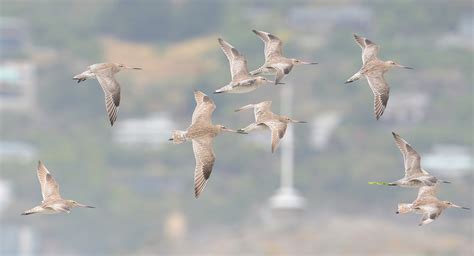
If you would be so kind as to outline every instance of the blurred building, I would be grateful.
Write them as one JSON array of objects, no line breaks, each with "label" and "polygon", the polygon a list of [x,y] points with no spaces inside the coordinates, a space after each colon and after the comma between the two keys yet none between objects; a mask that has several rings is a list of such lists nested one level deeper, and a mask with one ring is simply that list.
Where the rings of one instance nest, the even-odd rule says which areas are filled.
[{"label": "blurred building", "polygon": [[391,94],[387,107],[382,118],[383,121],[389,121],[403,123],[416,123],[424,120],[427,111],[429,106],[429,97],[426,93],[412,92],[406,92],[404,93],[397,93]]},{"label": "blurred building", "polygon": [[370,8],[358,5],[329,5],[318,7],[308,6],[299,6],[291,8],[288,12],[288,17],[287,17],[289,26],[293,29],[299,29],[307,31],[312,31],[325,32],[329,33],[338,28],[350,29],[354,31],[367,31],[372,23],[373,17],[373,12]]},{"label": "blurred building", "polygon": [[15,226],[7,225],[1,227],[0,238],[0,255],[11,255],[28,256],[37,255],[36,250],[37,252],[37,237],[31,228],[27,226]]},{"label": "blurred building", "polygon": [[29,58],[28,54],[31,43],[28,36],[29,32],[26,23],[20,19],[10,18],[0,18],[0,99],[0,110],[4,110],[26,112],[33,112],[36,108],[36,69],[35,64]]},{"label": "blurred building", "polygon": [[26,22],[20,19],[14,18],[0,18],[0,59],[16,59],[21,58],[27,56],[28,50],[31,45],[31,41],[29,37],[29,30]]},{"label": "blurred building", "polygon": [[311,137],[312,141],[312,145],[318,150],[324,150],[330,142],[331,137],[333,133],[337,128],[342,120],[342,114],[338,112],[326,112],[320,114],[313,120],[311,130],[312,128],[312,135]]},{"label": "blurred building", "polygon": [[167,143],[175,126],[171,119],[161,113],[144,118],[136,118],[123,120],[116,124],[116,129],[114,129],[114,141],[117,143],[129,146],[146,146],[155,148],[160,147],[163,143]]},{"label": "blurred building", "polygon": [[28,61],[14,60],[3,60],[0,63],[0,110],[16,111],[21,112],[34,112],[36,108],[36,90],[37,90],[35,66],[32,62]]},{"label": "blurred building", "polygon": [[23,162],[27,162],[33,160],[37,158],[37,152],[36,148],[32,145],[24,142],[14,141],[0,141],[0,162],[7,160],[13,160]]},{"label": "blurred building", "polygon": [[447,48],[463,48],[473,50],[474,48],[474,31],[473,26],[474,22],[474,18],[471,14],[470,16],[466,16],[459,18],[458,24],[453,32],[444,35],[439,37],[438,41],[436,43],[437,46]]},{"label": "blurred building", "polygon": [[474,165],[473,161],[471,148],[467,146],[459,145],[454,145],[440,144],[433,147],[430,153],[424,155],[422,160],[424,168],[431,171],[431,170],[435,173],[440,174],[443,176],[459,176],[466,175],[474,169]]},{"label": "blurred building", "polygon": [[0,218],[1,218],[3,210],[5,209],[11,200],[11,187],[9,183],[7,181],[0,179]]}]

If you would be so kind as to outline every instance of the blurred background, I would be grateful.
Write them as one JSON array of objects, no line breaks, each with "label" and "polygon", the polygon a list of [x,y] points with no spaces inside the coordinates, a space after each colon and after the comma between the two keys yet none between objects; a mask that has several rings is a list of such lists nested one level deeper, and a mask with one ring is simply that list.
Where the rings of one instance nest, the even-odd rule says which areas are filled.
[{"label": "blurred background", "polygon": [[[368,185],[367,181],[393,181],[403,176],[403,159],[392,138],[391,131],[399,133],[422,155],[422,167],[453,184],[441,186],[438,197],[473,208],[473,1],[192,1],[186,0],[154,1],[25,1],[1,0],[0,5],[0,124],[0,255],[15,255],[473,255],[473,212],[448,208],[436,222],[419,228],[420,215],[395,215],[397,203],[414,201],[418,190]],[[235,129],[247,126],[253,119],[252,111],[233,113],[235,108],[251,103],[272,99],[274,113],[288,114],[309,124],[293,125],[276,154],[270,154],[270,132],[256,132],[248,135],[222,134],[213,141],[217,158],[212,175],[201,197],[196,200],[193,194],[194,160],[191,143],[173,145],[167,141],[173,129],[184,129],[189,125],[195,105],[193,94],[195,88],[207,93],[218,105],[212,120]],[[283,39],[285,56],[321,63],[296,68],[284,79],[285,85],[263,87],[251,93],[213,95],[213,91],[231,81],[228,62],[218,45],[217,37],[225,38],[246,56],[251,71],[264,62],[263,44],[251,29],[271,32]],[[385,76],[392,89],[388,106],[380,121],[373,117],[373,96],[365,79],[345,86],[344,81],[361,68],[361,50],[352,37],[353,32],[367,37],[381,46],[380,58],[416,68],[412,70],[394,69]],[[103,93],[96,79],[77,84],[71,78],[97,62],[115,62],[141,67],[142,71],[121,72],[116,76],[122,87],[122,100],[116,124],[111,129],[105,110]],[[76,209],[69,214],[20,216],[21,212],[41,203],[40,187],[36,175],[37,160],[42,160],[59,183],[62,197],[98,207],[94,209]],[[293,180],[294,188],[280,189],[281,170]]]}]

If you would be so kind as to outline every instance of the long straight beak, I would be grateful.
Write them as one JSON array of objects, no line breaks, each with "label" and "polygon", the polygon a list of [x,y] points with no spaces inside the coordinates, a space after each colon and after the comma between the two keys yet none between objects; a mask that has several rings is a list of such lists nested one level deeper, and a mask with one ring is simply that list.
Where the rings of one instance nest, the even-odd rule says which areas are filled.
[{"label": "long straight beak", "polygon": [[290,120],[294,123],[308,123],[306,121],[292,120]]},{"label": "long straight beak", "polygon": [[398,67],[406,69],[414,69],[414,68],[406,66],[401,65],[397,65]]},{"label": "long straight beak", "polygon": [[454,204],[452,204],[452,207],[459,208],[463,209],[470,210],[470,208],[466,207],[459,206]]},{"label": "long straight beak", "polygon": [[141,70],[143,69],[139,67],[129,67],[127,66],[124,68],[128,69]]},{"label": "long straight beak", "polygon": [[299,63],[306,65],[315,65],[319,63],[315,62],[306,62],[302,61]]},{"label": "long straight beak", "polygon": [[78,202],[77,206],[79,207],[88,208],[97,208],[95,207],[86,205],[80,204]]}]

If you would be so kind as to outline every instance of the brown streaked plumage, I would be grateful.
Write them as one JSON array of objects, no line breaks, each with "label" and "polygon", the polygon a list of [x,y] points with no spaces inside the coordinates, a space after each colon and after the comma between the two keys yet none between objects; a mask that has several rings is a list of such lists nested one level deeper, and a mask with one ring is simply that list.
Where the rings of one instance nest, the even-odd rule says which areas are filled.
[{"label": "brown streaked plumage", "polygon": [[355,41],[362,49],[362,59],[363,65],[361,69],[344,83],[350,83],[364,77],[366,78],[374,95],[374,113],[377,120],[381,117],[387,105],[389,97],[390,88],[384,78],[384,74],[392,67],[399,67],[409,69],[413,69],[409,67],[403,66],[393,61],[383,61],[378,58],[379,46],[368,39],[354,34]]},{"label": "brown streaked plumage", "polygon": [[87,79],[91,79],[96,78],[101,86],[104,92],[105,96],[105,103],[110,122],[112,127],[117,117],[117,113],[120,103],[120,86],[116,79],[115,79],[114,75],[123,69],[130,69],[141,70],[141,68],[133,68],[126,66],[122,64],[112,63],[97,63],[99,64],[94,64],[88,67],[88,69],[82,73],[73,77],[73,79],[79,83]]},{"label": "brown streaked plumage", "polygon": [[271,110],[272,101],[264,101],[257,104],[250,104],[242,107],[234,111],[236,112],[244,110],[254,108],[255,122],[242,129],[239,129],[238,132],[247,133],[255,129],[267,127],[271,130],[272,150],[272,154],[278,146],[280,141],[283,137],[286,131],[287,125],[289,123],[307,123],[304,121],[300,121],[294,120],[286,116],[282,116],[274,114]]},{"label": "brown streaked plumage", "polygon": [[37,213],[46,214],[52,214],[64,212],[69,213],[72,208],[77,207],[96,208],[92,206],[84,205],[80,204],[73,200],[62,199],[59,192],[59,186],[58,184],[44,165],[41,161],[38,162],[37,175],[40,183],[43,200],[40,205],[33,208],[22,213],[22,215],[28,215]]},{"label": "brown streaked plumage", "polygon": [[419,154],[415,151],[411,145],[407,143],[404,139],[397,134],[392,132],[395,142],[397,146],[402,154],[404,159],[405,175],[403,178],[393,182],[387,183],[383,182],[379,183],[372,183],[377,184],[393,186],[397,186],[409,188],[419,188],[425,186],[434,186],[439,183],[450,183],[450,182],[438,179],[430,174],[425,170],[421,166],[421,158]]},{"label": "brown streaked plumage", "polygon": [[282,42],[279,38],[272,34],[263,31],[259,31],[254,29],[253,32],[264,42],[265,46],[264,45],[265,63],[261,67],[249,73],[255,75],[262,73],[265,74],[276,74],[275,84],[279,84],[284,77],[286,75],[290,72],[295,65],[307,65],[318,64],[315,62],[307,62],[292,58],[288,58],[283,56],[282,47]]},{"label": "brown streaked plumage", "polygon": [[418,214],[422,214],[422,218],[419,226],[428,224],[432,222],[441,215],[442,211],[448,208],[455,208],[470,209],[470,208],[458,206],[448,201],[443,201],[439,200],[436,196],[438,189],[438,184],[433,186],[424,186],[420,187],[417,198],[411,204],[407,203],[402,203],[398,204],[398,209],[396,213],[401,214],[412,212]]},{"label": "brown streaked plumage", "polygon": [[194,175],[194,185],[195,197],[197,198],[204,189],[212,171],[215,160],[215,155],[212,146],[213,138],[223,131],[237,132],[222,125],[212,125],[212,114],[216,107],[213,101],[205,94],[199,91],[195,91],[194,94],[196,103],[196,107],[192,116],[192,122],[186,131],[182,131],[176,130],[170,139],[173,143],[178,144],[182,143],[188,140],[192,141],[194,155],[195,157],[196,163]]},{"label": "brown streaked plumage", "polygon": [[218,41],[220,45],[222,50],[226,56],[229,62],[231,73],[232,80],[229,84],[215,91],[214,93],[244,93],[252,91],[258,88],[258,87],[266,82],[273,83],[264,77],[258,76],[253,76],[249,74],[247,67],[247,62],[244,56],[235,48],[230,44],[224,40],[218,37]]}]

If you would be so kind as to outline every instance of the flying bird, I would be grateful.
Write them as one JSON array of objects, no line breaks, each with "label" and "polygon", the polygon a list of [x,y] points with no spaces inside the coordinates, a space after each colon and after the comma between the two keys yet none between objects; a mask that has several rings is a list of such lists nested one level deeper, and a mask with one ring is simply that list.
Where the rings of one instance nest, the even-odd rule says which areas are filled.
[{"label": "flying bird", "polygon": [[216,107],[213,101],[205,94],[200,91],[195,91],[194,93],[196,104],[197,104],[193,113],[191,125],[184,131],[175,130],[169,140],[176,144],[182,143],[191,139],[196,163],[194,175],[194,186],[195,196],[197,199],[205,187],[208,180],[211,174],[215,160],[215,155],[212,146],[213,138],[224,131],[233,132],[237,132],[222,125],[216,125],[212,124],[212,114]]},{"label": "flying bird", "polygon": [[410,204],[408,203],[402,203],[398,204],[398,209],[396,213],[401,214],[412,212],[418,214],[422,214],[422,218],[419,226],[428,224],[432,222],[441,215],[442,211],[448,208],[459,208],[468,210],[471,208],[459,206],[451,202],[447,201],[442,201],[437,198],[436,195],[438,189],[438,185],[433,186],[423,186],[419,188],[418,196],[415,201]]},{"label": "flying bird", "polygon": [[24,215],[28,215],[37,213],[44,214],[69,213],[72,208],[77,207],[94,208],[96,207],[81,204],[73,200],[67,200],[62,198],[59,192],[59,186],[48,170],[41,161],[38,162],[37,175],[40,183],[43,200],[40,205],[26,211],[21,214]]},{"label": "flying bird", "polygon": [[345,83],[350,83],[362,78],[366,78],[371,89],[374,95],[374,113],[377,120],[381,117],[387,105],[390,88],[384,78],[384,74],[390,69],[394,67],[398,67],[408,69],[413,69],[410,67],[404,66],[399,64],[394,61],[383,61],[378,58],[379,46],[368,39],[354,34],[355,41],[362,49],[362,58],[363,66],[358,72],[348,79]]},{"label": "flying bird", "polygon": [[289,123],[307,123],[304,121],[299,121],[292,119],[288,116],[278,115],[271,112],[271,107],[272,101],[264,101],[257,104],[250,104],[242,107],[236,110],[236,112],[254,108],[255,122],[242,129],[237,130],[240,133],[247,133],[253,130],[263,128],[269,128],[271,131],[271,148],[273,154],[278,146],[280,141],[283,137],[286,131],[287,125]]},{"label": "flying bird", "polygon": [[249,73],[252,75],[265,74],[276,74],[275,84],[279,84],[282,79],[291,71],[294,66],[299,65],[310,65],[317,64],[316,62],[312,62],[302,61],[297,59],[284,57],[282,50],[282,42],[279,38],[272,34],[262,31],[258,31],[254,29],[253,32],[264,42],[265,46],[264,45],[265,63],[261,67]]},{"label": "flying bird", "polygon": [[133,67],[135,68],[129,67],[123,64],[111,63],[97,63],[99,64],[94,64],[88,67],[86,71],[73,77],[73,80],[77,80],[77,84],[88,79],[97,79],[103,90],[105,95],[105,103],[107,112],[112,126],[116,120],[117,116],[117,112],[120,104],[120,86],[114,76],[115,74],[124,69],[128,69],[141,70],[141,68]]},{"label": "flying bird", "polygon": [[393,138],[394,136],[395,143],[401,152],[404,158],[405,174],[403,178],[393,182],[388,183],[384,182],[369,182],[369,184],[396,186],[411,188],[418,188],[424,186],[434,186],[438,183],[450,183],[450,182],[437,179],[437,178],[431,175],[425,170],[421,166],[421,158],[419,154],[415,151],[411,145],[407,143],[404,139],[397,134],[392,132]]},{"label": "flying bird", "polygon": [[265,83],[273,83],[273,81],[270,81],[264,77],[260,76],[253,76],[249,74],[247,67],[247,62],[244,56],[235,48],[230,44],[224,40],[218,37],[218,41],[220,45],[222,50],[226,56],[229,62],[231,73],[232,80],[229,84],[215,91],[214,93],[246,93],[254,90]]}]

